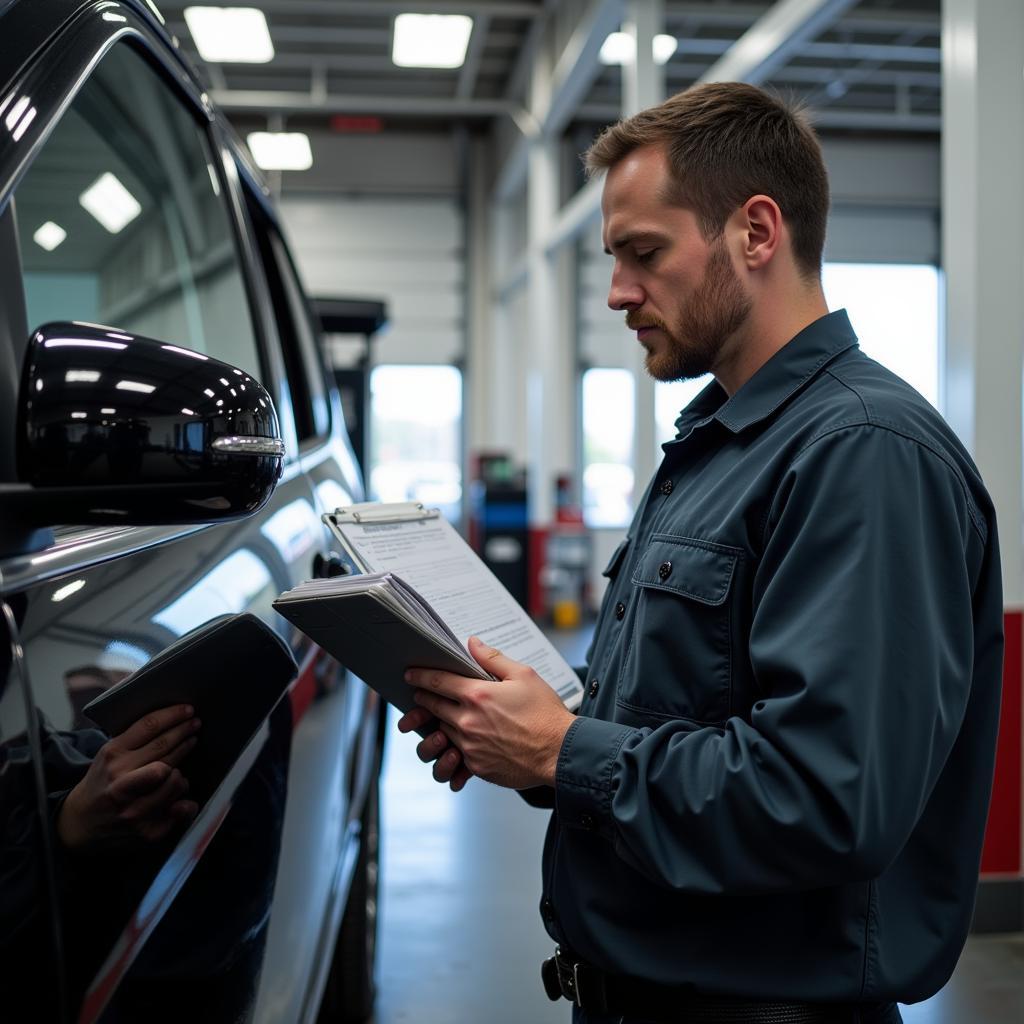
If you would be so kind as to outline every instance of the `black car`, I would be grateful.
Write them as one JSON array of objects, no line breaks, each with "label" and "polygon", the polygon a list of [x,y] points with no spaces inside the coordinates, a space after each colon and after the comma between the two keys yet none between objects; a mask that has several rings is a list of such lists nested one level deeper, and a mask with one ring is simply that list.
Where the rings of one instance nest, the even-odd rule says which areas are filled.
[{"label": "black car", "polygon": [[[277,1022],[364,1019],[372,1007],[377,859],[377,793],[384,711],[375,695],[277,616],[270,604],[281,591],[340,566],[321,514],[362,498],[360,474],[319,348],[317,331],[264,184],[160,22],[156,6],[140,0],[0,0],[0,825],[0,1016],[6,1021],[150,1022],[187,1020]],[[157,841],[134,840],[69,851],[53,825],[66,797],[108,742],[84,710],[88,701],[142,667],[179,638],[224,614],[253,613],[286,643],[299,669],[280,699],[253,712],[253,679],[226,659],[217,668],[245,726],[245,741],[222,755],[220,773],[204,791],[196,819]]]}]

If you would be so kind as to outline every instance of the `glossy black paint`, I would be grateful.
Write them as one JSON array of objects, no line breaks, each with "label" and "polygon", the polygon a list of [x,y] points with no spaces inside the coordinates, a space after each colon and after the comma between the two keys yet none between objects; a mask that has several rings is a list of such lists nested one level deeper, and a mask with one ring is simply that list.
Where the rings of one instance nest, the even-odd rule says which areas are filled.
[{"label": "glossy black paint", "polygon": [[[109,1024],[245,1020],[253,1024],[314,1024],[360,845],[360,819],[380,759],[381,707],[375,695],[276,616],[270,603],[278,593],[332,564],[332,542],[320,514],[364,498],[336,393],[330,394],[330,429],[298,444],[284,354],[295,339],[269,300],[260,225],[247,212],[259,207],[273,228],[278,223],[267,187],[144,0],[0,0],[0,391],[0,600],[14,611],[0,629],[0,1019]],[[32,484],[15,475],[16,396],[21,392],[25,340],[37,325],[26,321],[14,219],[18,185],[76,93],[113,46],[140,53],[208,135],[243,271],[248,309],[260,350],[261,379],[280,414],[280,432],[289,445],[281,478],[264,508],[226,524],[223,508],[190,507],[187,526],[145,526],[169,522],[163,497],[183,498],[178,462],[206,464],[190,449],[150,460],[171,479],[146,483],[82,447],[72,472],[118,474],[124,482],[57,484],[69,461],[60,459]],[[52,828],[61,796],[82,777],[105,738],[80,713],[89,697],[148,661],[179,635],[219,613],[249,610],[280,632],[302,668],[299,680],[276,707],[189,830],[150,850],[139,844],[77,856],[61,848]],[[224,664],[225,681],[244,702],[247,683]],[[26,96],[20,120],[5,119]],[[94,515],[107,526],[85,530]],[[40,523],[67,524],[46,532]]]},{"label": "glossy black paint", "polygon": [[37,328],[29,344],[19,398],[18,472],[20,479],[38,489],[63,488],[61,503],[46,502],[50,517],[38,507],[45,494],[36,495],[33,521],[156,524],[186,523],[237,517],[254,512],[265,504],[280,474],[281,456],[235,451],[248,441],[265,443],[268,451],[281,441],[278,419],[269,395],[259,382],[237,368],[192,350],[111,329],[72,323],[53,323]]}]

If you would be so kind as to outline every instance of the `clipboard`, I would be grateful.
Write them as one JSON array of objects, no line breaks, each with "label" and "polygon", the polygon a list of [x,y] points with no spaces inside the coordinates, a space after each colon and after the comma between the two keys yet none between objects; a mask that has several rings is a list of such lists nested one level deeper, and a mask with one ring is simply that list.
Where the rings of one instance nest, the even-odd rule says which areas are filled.
[{"label": "clipboard", "polygon": [[367,525],[404,523],[417,520],[424,521],[440,518],[440,510],[427,508],[422,503],[411,501],[390,503],[368,502],[338,508],[333,512],[324,514],[321,518],[342,547],[350,572],[365,573],[373,571],[352,545],[344,532],[344,525]]},{"label": "clipboard", "polygon": [[[516,660],[532,666],[571,710],[577,710],[582,698],[582,682],[516,600],[438,510],[417,502],[355,504],[337,509],[321,517],[338,542],[354,575],[366,577],[365,586],[351,576],[310,582],[281,595],[274,607],[394,704],[407,711],[403,673],[408,667],[436,667],[486,679],[465,648],[471,634]],[[408,597],[414,605],[408,617],[403,616],[402,603]],[[332,612],[327,610],[324,598],[338,597]],[[462,669],[449,667],[453,658],[463,663]],[[331,636],[333,614],[337,635]],[[425,639],[434,649],[422,647]]]}]

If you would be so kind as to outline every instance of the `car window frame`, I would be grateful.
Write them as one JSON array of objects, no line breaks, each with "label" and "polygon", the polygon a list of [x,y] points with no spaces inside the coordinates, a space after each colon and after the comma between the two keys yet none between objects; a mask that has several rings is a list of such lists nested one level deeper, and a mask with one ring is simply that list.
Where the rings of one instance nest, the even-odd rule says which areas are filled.
[{"label": "car window frame", "polygon": [[[293,370],[301,377],[302,396],[312,431],[298,441],[298,449],[303,457],[327,445],[333,434],[333,416],[330,381],[324,356],[321,332],[289,244],[275,212],[265,203],[260,201],[243,180],[243,191],[248,213],[262,258],[276,278],[275,282],[268,282],[282,354],[287,362],[286,347],[291,347],[294,366],[288,365],[289,379]],[[301,301],[301,314],[305,319],[308,334],[304,336],[296,321],[296,311],[288,294],[288,275]],[[317,427],[314,405],[320,403],[325,415],[323,426]],[[282,330],[282,321],[287,321],[287,330]]]},{"label": "car window frame", "polygon": [[[96,69],[118,44],[128,46],[144,61],[194,121],[209,150],[227,219],[250,317],[262,383],[274,399],[286,448],[284,472],[298,468],[299,452],[289,404],[281,401],[286,387],[283,358],[268,329],[274,318],[265,298],[266,281],[240,193],[241,185],[231,140],[205,94],[197,87],[182,59],[139,13],[124,5],[117,12],[122,21],[106,21],[95,8],[86,8],[62,25],[21,66],[6,96],[0,96],[0,103],[17,95],[31,95],[37,104],[37,114],[15,147],[0,148],[0,223],[14,233],[13,243],[0,231],[0,251],[4,256],[11,288],[20,292],[20,303],[8,305],[0,320],[0,344],[7,346],[1,362],[13,361],[15,379],[8,385],[9,370],[0,368],[1,382],[11,388],[13,402],[0,428],[7,435],[1,443],[13,449],[9,467],[0,454],[0,483],[18,483],[13,458],[17,411],[17,393],[29,335],[24,298],[23,263],[16,233],[16,192],[67,110]],[[95,532],[95,528],[82,527],[82,532]]]}]

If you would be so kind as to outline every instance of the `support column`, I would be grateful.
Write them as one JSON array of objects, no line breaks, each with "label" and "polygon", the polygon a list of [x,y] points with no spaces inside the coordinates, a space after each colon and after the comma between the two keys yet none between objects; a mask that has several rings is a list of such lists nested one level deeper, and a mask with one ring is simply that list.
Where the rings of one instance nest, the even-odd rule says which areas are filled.
[{"label": "support column", "polygon": [[[627,5],[623,31],[635,39],[635,60],[622,66],[622,113],[625,118],[661,102],[665,97],[665,78],[663,68],[655,64],[652,53],[654,36],[663,31],[664,17],[663,0],[631,0]],[[634,341],[627,364],[634,374],[635,386],[635,419],[633,465],[635,475],[634,488],[634,501],[638,500],[648,479],[653,475],[659,462],[655,418],[655,383],[644,368],[644,348]]]},{"label": "support column", "polygon": [[[1024,561],[1022,557],[1022,382],[1024,378],[1024,250],[1020,248],[1019,229],[1024,222],[1024,95],[1024,7],[1019,0],[944,0],[942,44],[943,82],[943,261],[947,284],[945,404],[947,418],[976,459],[995,504],[1000,533],[1007,642],[1002,713],[993,801],[982,864],[982,874],[1015,879],[1016,928],[1024,927],[1024,840],[1022,836],[1022,701],[1021,627],[1024,604]],[[998,893],[1005,911],[1007,892]],[[979,916],[986,900],[979,896]]]}]

